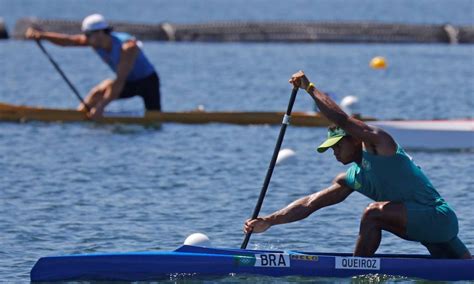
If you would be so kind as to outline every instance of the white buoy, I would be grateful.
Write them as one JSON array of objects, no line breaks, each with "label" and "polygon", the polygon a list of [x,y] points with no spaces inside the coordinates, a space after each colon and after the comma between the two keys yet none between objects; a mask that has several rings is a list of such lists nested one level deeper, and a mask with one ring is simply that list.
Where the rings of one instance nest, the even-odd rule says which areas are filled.
[{"label": "white buoy", "polygon": [[358,103],[359,99],[355,96],[350,96],[345,96],[341,101],[339,105],[343,110],[344,111],[349,114],[358,113]]},{"label": "white buoy", "polygon": [[278,154],[277,160],[276,161],[276,165],[277,165],[286,160],[295,156],[296,154],[294,150],[287,148],[283,149],[281,149]]},{"label": "white buoy", "polygon": [[211,245],[210,240],[205,234],[199,233],[193,233],[186,238],[184,242],[184,245],[188,245],[204,247],[210,247]]}]

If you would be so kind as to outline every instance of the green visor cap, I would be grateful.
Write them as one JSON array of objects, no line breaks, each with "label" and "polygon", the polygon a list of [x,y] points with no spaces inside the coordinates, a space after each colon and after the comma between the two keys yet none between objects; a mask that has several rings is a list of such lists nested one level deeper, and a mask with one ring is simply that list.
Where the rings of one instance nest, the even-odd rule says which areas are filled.
[{"label": "green visor cap", "polygon": [[328,133],[327,138],[317,149],[318,152],[321,153],[325,152],[327,149],[333,146],[337,143],[345,136],[347,136],[346,132],[342,129],[338,127],[337,127],[333,129],[328,129]]}]

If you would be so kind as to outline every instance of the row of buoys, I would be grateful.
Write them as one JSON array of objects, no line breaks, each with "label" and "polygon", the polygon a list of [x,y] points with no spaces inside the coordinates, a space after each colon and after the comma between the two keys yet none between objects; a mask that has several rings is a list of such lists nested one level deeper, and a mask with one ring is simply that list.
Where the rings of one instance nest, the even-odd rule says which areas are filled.
[{"label": "row of buoys", "polygon": [[[447,43],[455,44],[460,43],[474,43],[474,26],[432,25],[400,24],[396,23],[360,22],[315,22],[311,21],[299,22],[213,22],[193,24],[181,24],[165,22],[159,23],[133,23],[114,21],[109,21],[116,31],[130,32],[141,40],[177,41],[230,42],[324,42],[347,43]],[[80,32],[81,20],[42,19],[29,17],[18,19],[10,36],[16,39],[23,39],[25,30],[30,26],[35,26],[44,30],[66,33],[75,33]]]},{"label": "row of buoys", "polygon": [[[376,56],[370,61],[369,66],[374,69],[383,69],[387,68],[387,64],[385,58],[381,56]],[[9,37],[6,29],[5,24],[2,18],[0,18],[0,39],[6,39]],[[23,33],[25,29],[26,31],[26,27],[23,27],[21,30]]]}]

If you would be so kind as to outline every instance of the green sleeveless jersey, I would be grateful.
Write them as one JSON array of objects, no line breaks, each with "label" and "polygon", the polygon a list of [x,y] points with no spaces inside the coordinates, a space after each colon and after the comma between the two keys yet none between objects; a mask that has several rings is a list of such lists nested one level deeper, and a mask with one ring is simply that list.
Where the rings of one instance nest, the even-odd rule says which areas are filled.
[{"label": "green sleeveless jersey", "polygon": [[404,151],[398,144],[396,154],[389,156],[379,156],[363,151],[361,163],[352,165],[346,172],[346,182],[349,187],[376,201],[387,201],[400,202],[405,205],[407,212],[406,237],[411,240],[418,241],[425,245],[434,257],[447,258],[461,258],[469,251],[457,236],[459,229],[456,214],[442,198],[422,171]]},{"label": "green sleeveless jersey", "polygon": [[420,168],[412,160],[398,144],[395,156],[381,156],[372,154],[363,150],[361,165],[355,163],[346,171],[346,181],[348,186],[370,198],[375,201],[413,202],[424,205],[433,206],[439,205],[444,201]]}]

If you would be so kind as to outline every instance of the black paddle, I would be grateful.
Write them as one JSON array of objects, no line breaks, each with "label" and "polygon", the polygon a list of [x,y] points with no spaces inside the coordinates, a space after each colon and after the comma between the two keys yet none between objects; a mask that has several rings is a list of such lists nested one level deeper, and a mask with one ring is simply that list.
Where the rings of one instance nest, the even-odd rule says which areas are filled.
[{"label": "black paddle", "polygon": [[[259,198],[255,208],[253,212],[252,219],[254,219],[258,217],[269,183],[273,172],[280,149],[282,144],[286,129],[287,125],[289,125],[292,110],[298,90],[298,87],[294,87],[292,91],[287,110],[285,115],[283,119],[281,128],[273,154],[264,182],[263,186],[261,190]],[[246,249],[248,243],[252,232],[247,233],[243,242],[240,249]]]},{"label": "black paddle", "polygon": [[72,90],[76,96],[85,107],[88,111],[90,111],[90,107],[86,104],[75,87],[74,86],[66,76],[59,66],[49,54],[42,44],[40,40],[36,39],[35,41],[39,47],[56,69]]}]

